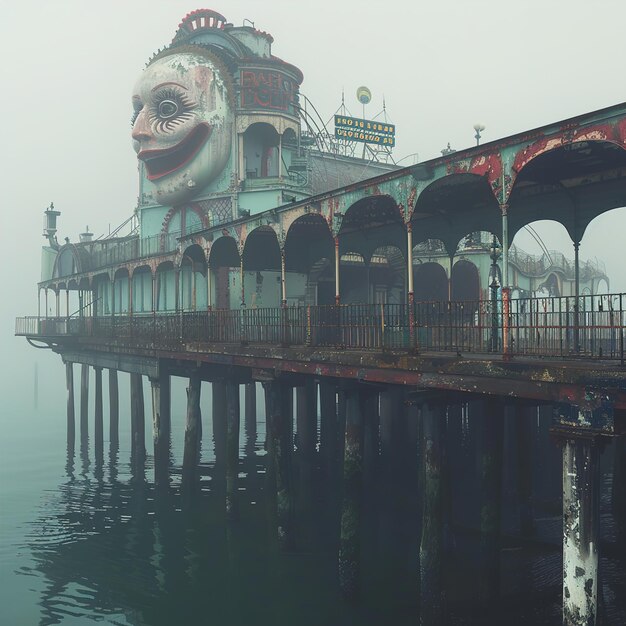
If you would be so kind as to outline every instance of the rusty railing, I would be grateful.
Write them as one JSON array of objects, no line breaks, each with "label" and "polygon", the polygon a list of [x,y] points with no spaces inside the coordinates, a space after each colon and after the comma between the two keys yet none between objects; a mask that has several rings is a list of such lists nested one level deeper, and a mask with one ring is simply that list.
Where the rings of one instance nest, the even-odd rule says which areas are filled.
[{"label": "rusty railing", "polygon": [[415,302],[412,310],[405,304],[360,304],[264,308],[158,313],[143,313],[96,317],[25,317],[16,319],[15,335],[46,338],[81,336],[127,340],[139,344],[165,348],[186,343],[204,343],[278,345],[304,345],[313,347],[364,350],[409,350],[425,352],[488,353],[566,358],[575,357],[624,360],[624,338],[626,322],[626,294],[589,296],[517,299],[501,301]]}]

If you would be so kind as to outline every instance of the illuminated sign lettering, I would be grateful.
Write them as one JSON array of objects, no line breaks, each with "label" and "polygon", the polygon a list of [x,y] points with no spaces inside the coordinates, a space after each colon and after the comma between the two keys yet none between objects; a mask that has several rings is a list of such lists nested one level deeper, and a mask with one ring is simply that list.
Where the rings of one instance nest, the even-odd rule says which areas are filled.
[{"label": "illuminated sign lettering", "polygon": [[335,115],[335,137],[339,139],[369,143],[373,143],[378,145],[391,147],[395,146],[395,125],[389,123],[350,117],[339,115]]},{"label": "illuminated sign lettering", "polygon": [[374,120],[364,120],[358,117],[348,117],[344,115],[335,115],[335,136],[339,139],[348,139],[354,141],[363,141],[369,143],[375,143],[385,146],[395,146],[396,126],[387,122],[377,122]]}]

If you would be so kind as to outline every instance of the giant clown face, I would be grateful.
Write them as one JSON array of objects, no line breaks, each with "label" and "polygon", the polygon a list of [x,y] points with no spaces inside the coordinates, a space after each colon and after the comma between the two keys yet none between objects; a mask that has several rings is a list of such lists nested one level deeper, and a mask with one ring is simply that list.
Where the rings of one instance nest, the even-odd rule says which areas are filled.
[{"label": "giant clown face", "polygon": [[230,155],[232,124],[233,116],[226,86],[215,63],[201,54],[193,52],[182,52],[160,58],[148,66],[136,84],[133,97],[134,117],[132,136],[137,157],[145,164],[145,176],[153,184],[154,198],[159,204],[172,205],[181,203],[196,195],[222,172]]}]

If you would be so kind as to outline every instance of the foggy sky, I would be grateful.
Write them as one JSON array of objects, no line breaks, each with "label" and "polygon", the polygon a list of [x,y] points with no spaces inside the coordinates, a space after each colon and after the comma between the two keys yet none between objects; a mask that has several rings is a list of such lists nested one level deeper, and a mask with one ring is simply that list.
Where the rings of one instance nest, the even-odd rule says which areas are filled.
[{"label": "foggy sky", "polygon": [[[272,53],[299,67],[304,73],[303,91],[327,120],[339,106],[344,89],[347,107],[356,115],[362,113],[354,95],[358,85],[366,84],[374,96],[365,113],[370,118],[380,112],[384,95],[389,119],[397,125],[396,159],[418,152],[420,161],[436,157],[449,141],[456,150],[472,146],[474,122],[485,124],[484,142],[626,101],[623,65],[626,4],[621,0],[566,0],[402,1],[320,0],[316,2],[212,0],[202,4],[179,0],[112,0],[102,3],[74,0],[34,1],[0,0],[0,55],[2,146],[2,263],[11,273],[5,276],[0,321],[0,349],[21,357],[24,363],[12,375],[28,371],[36,355],[23,339],[12,339],[15,315],[35,314],[44,210],[52,200],[61,212],[58,235],[75,241],[87,224],[98,237],[130,216],[136,204],[138,181],[135,156],[130,139],[132,85],[153,52],[169,43],[183,15],[197,8],[214,8],[238,26],[246,18],[275,37]],[[623,243],[626,208],[606,214],[590,226],[581,246],[581,259],[597,257],[606,261],[612,291],[626,290]],[[573,257],[571,243],[561,226],[541,230],[547,245]],[[528,252],[538,252],[529,241],[516,239]]]}]

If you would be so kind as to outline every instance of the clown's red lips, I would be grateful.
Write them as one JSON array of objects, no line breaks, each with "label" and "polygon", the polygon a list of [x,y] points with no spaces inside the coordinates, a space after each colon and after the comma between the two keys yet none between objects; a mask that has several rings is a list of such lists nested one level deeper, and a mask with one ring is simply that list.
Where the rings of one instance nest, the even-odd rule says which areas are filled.
[{"label": "clown's red lips", "polygon": [[147,171],[147,178],[152,181],[165,176],[179,169],[193,159],[211,135],[212,127],[206,123],[202,123],[197,126],[182,140],[174,146],[166,149],[158,150],[145,150],[138,153],[137,158],[141,160],[145,163]]}]

